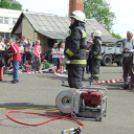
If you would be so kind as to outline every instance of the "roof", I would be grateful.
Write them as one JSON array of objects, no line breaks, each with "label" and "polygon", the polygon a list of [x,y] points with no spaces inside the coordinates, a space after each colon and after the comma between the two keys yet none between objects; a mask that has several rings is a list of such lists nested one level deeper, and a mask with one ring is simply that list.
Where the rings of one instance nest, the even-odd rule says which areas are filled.
[{"label": "roof", "polygon": [[[42,13],[41,13],[23,12],[21,15],[19,20],[14,27],[12,31],[12,33],[14,33],[16,29],[19,24],[22,17],[25,16],[26,18],[34,29],[35,29],[35,31],[43,35],[53,39],[64,39],[68,36],[70,21],[71,20],[67,17],[61,17],[54,15],[50,15]],[[111,42],[113,43],[117,41],[103,26],[96,20],[90,19],[88,19],[86,25],[87,40],[91,39],[90,34],[96,30],[100,30],[102,33],[102,41],[105,42]]]}]

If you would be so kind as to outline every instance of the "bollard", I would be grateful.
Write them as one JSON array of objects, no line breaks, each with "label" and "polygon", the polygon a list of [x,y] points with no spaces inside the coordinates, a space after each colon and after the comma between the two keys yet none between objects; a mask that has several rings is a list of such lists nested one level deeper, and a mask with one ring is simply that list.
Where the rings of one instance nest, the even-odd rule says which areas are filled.
[{"label": "bollard", "polygon": [[4,80],[3,79],[3,67],[1,67],[0,70],[0,81]]}]

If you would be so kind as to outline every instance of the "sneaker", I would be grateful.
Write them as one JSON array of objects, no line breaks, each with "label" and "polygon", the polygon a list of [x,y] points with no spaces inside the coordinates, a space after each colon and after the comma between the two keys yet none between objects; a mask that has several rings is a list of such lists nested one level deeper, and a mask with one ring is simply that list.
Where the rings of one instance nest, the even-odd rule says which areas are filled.
[{"label": "sneaker", "polygon": [[68,71],[65,69],[62,71],[65,73]]},{"label": "sneaker", "polygon": [[19,82],[20,81],[16,81],[12,80],[11,83],[14,84]]}]

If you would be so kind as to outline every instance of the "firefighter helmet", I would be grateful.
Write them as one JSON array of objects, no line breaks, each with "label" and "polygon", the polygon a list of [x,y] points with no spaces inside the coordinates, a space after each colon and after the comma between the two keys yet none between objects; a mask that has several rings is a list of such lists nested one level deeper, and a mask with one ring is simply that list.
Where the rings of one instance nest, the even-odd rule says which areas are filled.
[{"label": "firefighter helmet", "polygon": [[86,22],[86,17],[84,13],[85,12],[83,12],[79,10],[75,10],[77,11],[73,11],[70,16],[70,18],[74,18],[79,21],[84,22]]},{"label": "firefighter helmet", "polygon": [[97,30],[94,32],[94,36],[97,37],[101,37],[102,34],[101,31]]}]

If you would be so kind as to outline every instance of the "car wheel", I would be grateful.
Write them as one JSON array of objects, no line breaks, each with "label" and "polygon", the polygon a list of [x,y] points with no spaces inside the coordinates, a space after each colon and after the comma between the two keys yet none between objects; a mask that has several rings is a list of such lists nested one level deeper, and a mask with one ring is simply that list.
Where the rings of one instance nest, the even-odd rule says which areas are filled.
[{"label": "car wheel", "polygon": [[108,66],[112,64],[112,57],[109,55],[105,55],[102,62],[104,66]]}]

